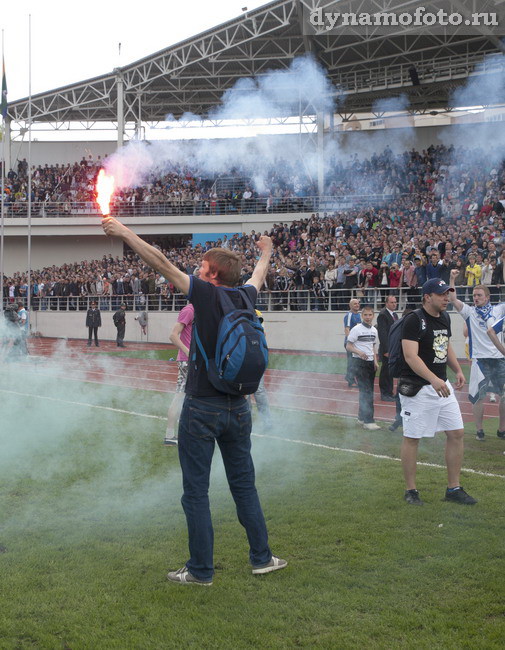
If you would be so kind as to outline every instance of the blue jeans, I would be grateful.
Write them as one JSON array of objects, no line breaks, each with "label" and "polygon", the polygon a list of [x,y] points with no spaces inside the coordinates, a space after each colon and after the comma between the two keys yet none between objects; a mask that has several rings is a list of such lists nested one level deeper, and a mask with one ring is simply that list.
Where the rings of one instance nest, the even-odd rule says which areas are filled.
[{"label": "blue jeans", "polygon": [[198,398],[186,395],[179,421],[179,440],[178,449],[183,478],[183,495],[181,501],[186,516],[188,529],[190,558],[185,564],[193,576],[201,580],[211,580],[214,572],[213,557],[213,530],[208,496],[209,480],[212,459],[216,441],[220,449],[230,490],[234,499],[239,520],[246,531],[250,548],[249,557],[252,565],[268,564],[272,556],[268,543],[267,529],[255,485],[255,472],[250,452],[251,414],[246,398],[225,395],[215,398]]}]

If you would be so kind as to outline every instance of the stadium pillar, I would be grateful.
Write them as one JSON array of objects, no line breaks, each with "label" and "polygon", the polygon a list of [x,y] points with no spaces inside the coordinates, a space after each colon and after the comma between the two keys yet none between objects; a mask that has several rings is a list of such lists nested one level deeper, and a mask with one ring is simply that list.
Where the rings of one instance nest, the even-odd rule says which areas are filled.
[{"label": "stadium pillar", "polygon": [[318,193],[319,197],[324,196],[324,111],[318,111],[317,116],[317,160],[318,182]]},{"label": "stadium pillar", "polygon": [[117,144],[118,148],[122,147],[124,143],[124,84],[121,70],[117,68],[116,71],[117,104]]},{"label": "stadium pillar", "polygon": [[142,140],[142,94],[140,90],[138,93],[138,114],[135,135],[138,140]]}]

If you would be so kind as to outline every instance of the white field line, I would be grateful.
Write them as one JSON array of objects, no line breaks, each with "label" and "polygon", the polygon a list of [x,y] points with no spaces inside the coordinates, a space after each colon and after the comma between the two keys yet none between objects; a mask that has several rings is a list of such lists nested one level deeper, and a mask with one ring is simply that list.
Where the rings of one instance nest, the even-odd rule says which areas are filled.
[{"label": "white field line", "polygon": [[[334,451],[361,455],[382,460],[387,460],[400,462],[400,459],[395,457],[367,452],[360,450],[344,448],[306,441],[265,434],[252,433],[254,437],[262,438]],[[166,416],[161,416],[136,412],[105,406],[98,405],[90,403],[73,401],[41,395],[9,390],[0,388],[0,392],[22,396],[50,400],[83,407],[100,409],[134,416],[162,420],[166,420]],[[486,477],[505,479],[505,475],[498,474],[476,470],[469,468],[462,468],[462,471],[469,473]],[[445,466],[439,464],[423,462],[418,462],[418,465],[428,467],[445,470]]]},{"label": "white field line", "polygon": [[[401,462],[400,458],[393,457],[385,455],[377,454],[354,449],[344,448],[306,441],[287,438],[265,434],[261,434],[253,433],[254,437],[264,438],[297,444],[348,453],[357,454],[379,459]],[[505,479],[505,475],[491,473],[469,468],[462,468],[461,471],[482,476]],[[443,465],[418,461],[417,465],[445,470],[447,468]]]},{"label": "white field line", "polygon": [[97,405],[90,403],[73,401],[42,395],[40,395],[4,389],[0,389],[0,392],[17,395],[19,396],[30,397],[65,403],[68,404],[93,408],[131,415],[162,420],[166,420],[166,415],[165,417],[149,414],[141,413],[105,406]]},{"label": "white field line", "polygon": [[[99,384],[106,384],[110,386],[134,389],[138,388],[168,394],[174,393],[177,373],[170,373],[170,378],[157,379],[121,373],[116,375],[109,371],[97,369],[72,370],[68,373],[43,365],[37,367],[37,375],[63,379],[71,381]],[[283,407],[275,403],[276,390],[280,385],[282,389],[282,398],[298,399],[302,397],[299,392],[293,392],[283,387],[285,382],[274,382],[269,384],[274,404],[278,409]],[[314,411],[291,403],[288,408],[327,415],[338,415],[342,417],[356,417],[349,414],[341,414],[336,411],[330,410]],[[324,397],[316,395],[312,395],[309,400],[340,404],[344,399],[336,397]],[[125,384],[122,380],[132,380],[133,384],[143,381],[156,383],[158,387],[143,388],[143,386]],[[356,392],[345,396],[345,401],[356,406],[359,401],[358,394]],[[466,401],[460,402],[460,407],[463,416],[470,416],[472,413]],[[395,409],[395,405],[391,403],[378,404],[379,400],[377,392],[377,404],[391,412]],[[303,384],[295,386],[296,389],[306,389],[313,390],[313,385]],[[388,421],[391,417],[378,416],[374,419],[381,421]],[[496,416],[484,414],[485,419]],[[92,379],[91,376],[99,378]]]}]

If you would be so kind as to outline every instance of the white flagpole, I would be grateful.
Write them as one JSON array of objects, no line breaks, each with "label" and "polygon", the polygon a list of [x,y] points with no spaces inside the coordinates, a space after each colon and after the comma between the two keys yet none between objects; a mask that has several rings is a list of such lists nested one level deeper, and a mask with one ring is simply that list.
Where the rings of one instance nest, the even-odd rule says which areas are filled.
[{"label": "white flagpole", "polygon": [[[3,118],[2,156],[1,192],[1,214],[0,237],[0,314],[4,309],[4,301],[3,297],[4,283],[4,218],[5,202],[4,198],[5,180],[6,171],[5,167],[6,163],[6,119]],[[2,67],[4,64],[4,31],[2,28]]]},{"label": "white flagpole", "polygon": [[27,291],[27,309],[30,313],[31,301],[31,224],[32,202],[31,198],[32,176],[31,151],[32,135],[32,103],[31,98],[32,94],[31,77],[32,54],[31,53],[31,14],[29,14],[29,91],[28,114],[28,119],[29,123],[28,128],[28,186],[27,190],[28,196],[28,268]]}]

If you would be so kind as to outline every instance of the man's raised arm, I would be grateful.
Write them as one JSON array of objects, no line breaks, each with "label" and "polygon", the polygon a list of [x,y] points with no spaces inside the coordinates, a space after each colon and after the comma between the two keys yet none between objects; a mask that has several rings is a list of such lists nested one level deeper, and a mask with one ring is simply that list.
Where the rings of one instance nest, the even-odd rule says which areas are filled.
[{"label": "man's raised arm", "polygon": [[464,308],[464,303],[456,297],[455,282],[456,278],[459,274],[459,271],[456,269],[452,269],[450,275],[450,287],[455,291],[449,291],[449,298],[450,302],[454,305],[457,311],[459,312]]},{"label": "man's raised arm", "polygon": [[261,252],[260,258],[256,264],[252,277],[247,282],[247,284],[255,286],[258,292],[262,288],[267,275],[268,270],[273,247],[272,239],[264,234],[256,243]]},{"label": "man's raised arm", "polygon": [[143,240],[127,227],[114,218],[109,216],[102,219],[102,224],[104,231],[108,236],[112,236],[120,238],[132,248],[141,258],[146,264],[162,275],[182,292],[186,295],[189,293],[190,285],[190,281],[189,276],[181,271],[168,260],[160,251]]}]

